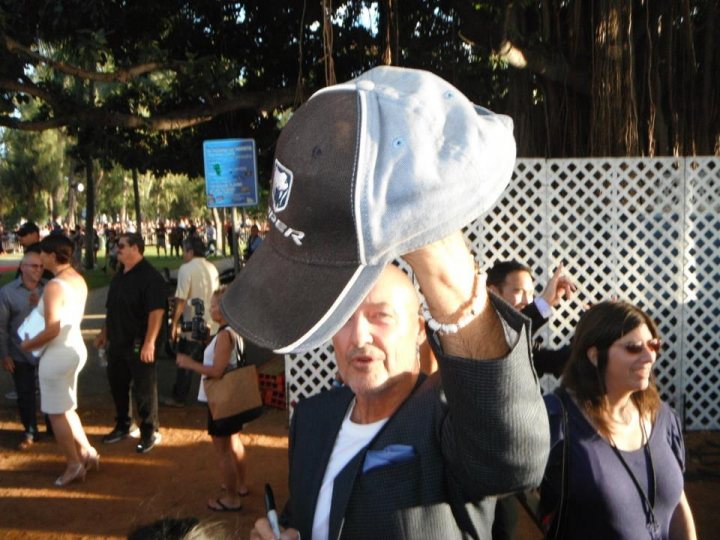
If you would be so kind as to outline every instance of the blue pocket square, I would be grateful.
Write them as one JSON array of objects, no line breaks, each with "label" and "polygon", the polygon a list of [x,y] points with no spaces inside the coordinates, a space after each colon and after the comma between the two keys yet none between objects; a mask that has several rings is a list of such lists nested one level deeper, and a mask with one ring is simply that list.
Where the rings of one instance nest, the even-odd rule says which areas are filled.
[{"label": "blue pocket square", "polygon": [[411,459],[416,455],[414,447],[408,445],[398,444],[392,444],[380,450],[369,450],[366,454],[363,466],[363,474],[374,469],[396,463],[400,463]]}]

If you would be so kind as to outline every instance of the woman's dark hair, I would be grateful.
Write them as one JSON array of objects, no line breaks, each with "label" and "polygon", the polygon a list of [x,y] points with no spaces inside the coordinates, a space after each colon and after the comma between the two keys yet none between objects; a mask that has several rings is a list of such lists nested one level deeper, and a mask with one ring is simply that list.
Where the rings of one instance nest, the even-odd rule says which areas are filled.
[{"label": "woman's dark hair", "polygon": [[49,253],[55,254],[56,260],[58,264],[65,264],[71,261],[74,253],[74,246],[72,241],[64,235],[52,235],[52,234],[45,237],[40,243],[40,250],[45,253],[51,254]]},{"label": "woman's dark hair", "polygon": [[[658,338],[660,334],[655,323],[646,313],[628,302],[618,301],[616,302],[604,302],[596,304],[583,314],[576,327],[569,360],[565,367],[562,378],[562,385],[573,392],[577,400],[596,423],[603,435],[609,435],[609,427],[606,415],[606,397],[605,376],[608,360],[608,350],[615,341],[642,325],[646,325],[653,337]],[[660,405],[660,400],[653,373],[651,373],[648,387],[644,390],[633,393],[631,397],[642,416],[649,413],[654,420]],[[589,359],[587,351],[593,347],[597,348],[597,368]]]}]

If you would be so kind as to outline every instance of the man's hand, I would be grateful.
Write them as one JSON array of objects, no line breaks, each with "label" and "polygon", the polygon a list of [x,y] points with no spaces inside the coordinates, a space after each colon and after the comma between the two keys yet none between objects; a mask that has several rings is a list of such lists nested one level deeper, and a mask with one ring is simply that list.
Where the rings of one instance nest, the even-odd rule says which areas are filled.
[{"label": "man's hand", "polygon": [[29,345],[31,340],[28,334],[25,334],[23,341],[21,342],[19,346],[20,350],[24,352],[28,352],[32,350]]},{"label": "man's hand", "polygon": [[155,358],[155,348],[154,343],[145,343],[142,347],[140,353],[140,358],[141,362],[146,363],[150,363],[154,362]]},{"label": "man's hand", "polygon": [[260,518],[255,523],[255,527],[251,532],[250,540],[300,540],[300,533],[295,529],[281,529],[280,539],[276,539],[268,521],[267,518]]},{"label": "man's hand", "polygon": [[445,238],[402,256],[412,268],[433,318],[442,323],[455,323],[469,310],[468,304],[475,295],[476,317],[464,328],[454,334],[439,335],[445,353],[451,356],[478,359],[494,359],[506,355],[509,349],[499,317],[490,305],[483,278],[476,279],[475,261],[460,230]]},{"label": "man's hand", "polygon": [[197,363],[189,355],[182,353],[178,353],[176,356],[176,365],[181,368],[189,369],[189,366]]},{"label": "man's hand", "polygon": [[107,337],[105,333],[101,331],[95,338],[93,342],[93,346],[97,349],[104,347],[107,345]]},{"label": "man's hand", "polygon": [[14,373],[15,369],[14,361],[13,360],[10,356],[6,356],[3,360],[3,366],[6,371],[10,373]]},{"label": "man's hand", "polygon": [[170,338],[172,342],[174,342],[178,340],[180,336],[180,331],[179,326],[177,321],[173,321],[170,328]]},{"label": "man's hand", "polygon": [[570,300],[577,289],[576,285],[570,277],[566,275],[562,262],[555,271],[552,277],[546,286],[541,296],[551,307],[555,307],[563,300]]}]

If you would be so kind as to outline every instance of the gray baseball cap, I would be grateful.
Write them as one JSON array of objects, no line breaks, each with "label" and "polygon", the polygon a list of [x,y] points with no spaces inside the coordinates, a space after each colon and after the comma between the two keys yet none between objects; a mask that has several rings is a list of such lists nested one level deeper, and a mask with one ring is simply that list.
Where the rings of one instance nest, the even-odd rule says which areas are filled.
[{"label": "gray baseball cap", "polygon": [[278,138],[268,212],[270,230],[262,244],[223,297],[220,308],[229,324],[248,340],[281,353],[310,350],[321,346],[339,330],[370,290],[385,266],[392,260],[453,233],[483,214],[497,200],[509,181],[516,158],[511,119],[473,105],[457,88],[427,71],[379,66],[348,82],[320,90],[296,111]]}]

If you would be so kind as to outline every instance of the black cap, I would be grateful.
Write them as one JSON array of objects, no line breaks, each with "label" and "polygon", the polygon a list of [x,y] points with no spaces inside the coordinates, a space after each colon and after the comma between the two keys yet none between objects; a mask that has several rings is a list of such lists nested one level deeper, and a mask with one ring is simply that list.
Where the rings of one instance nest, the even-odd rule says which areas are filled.
[{"label": "black cap", "polygon": [[19,237],[23,237],[29,234],[34,233],[39,233],[39,227],[32,221],[25,222],[17,231],[16,234]]}]

